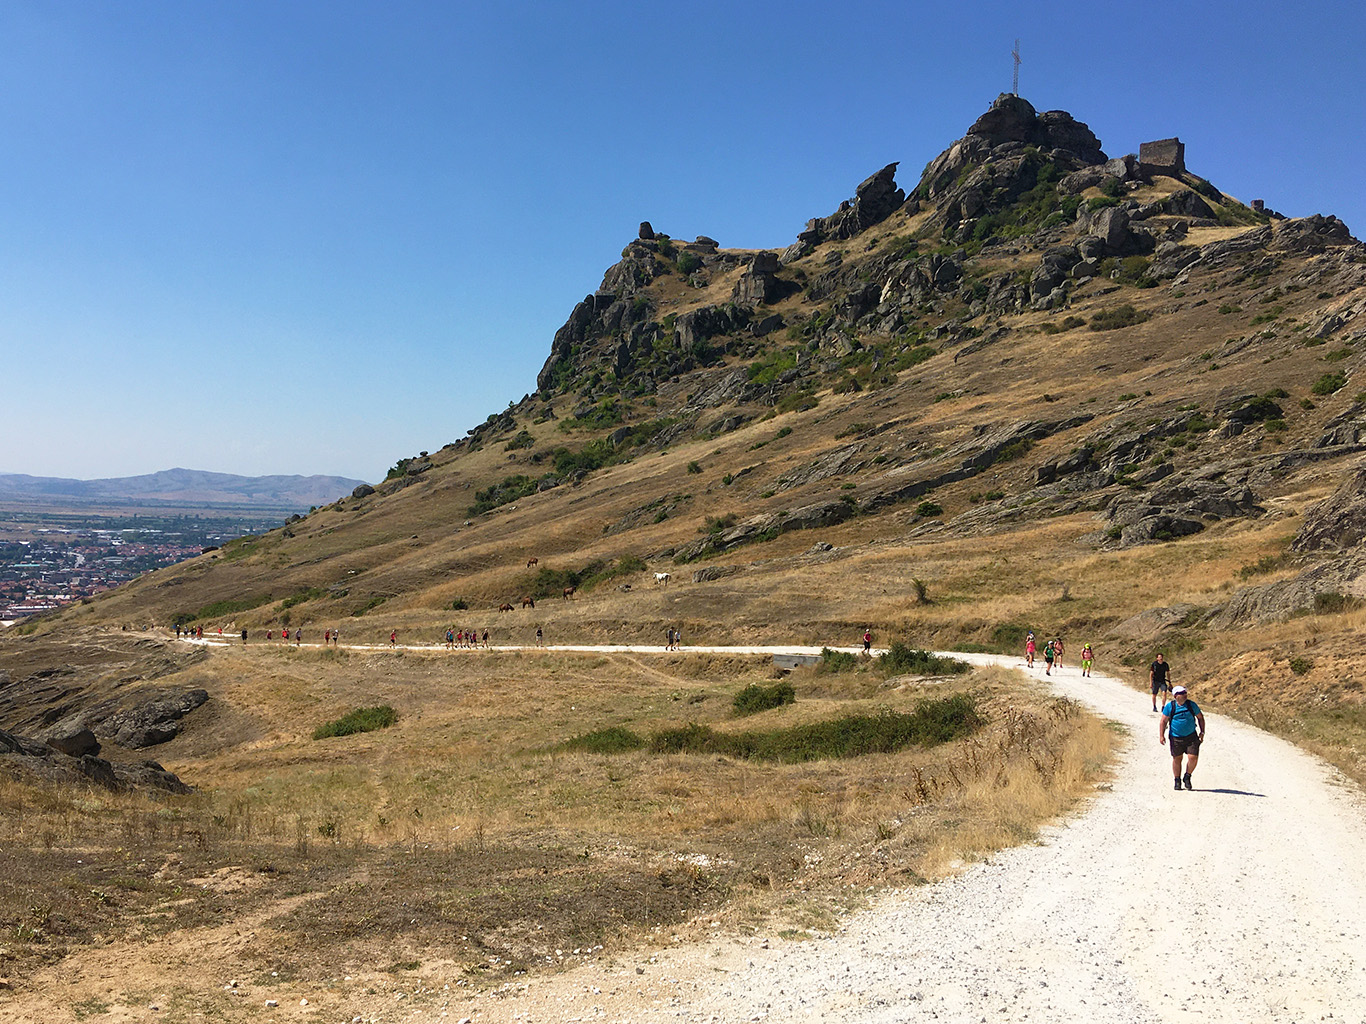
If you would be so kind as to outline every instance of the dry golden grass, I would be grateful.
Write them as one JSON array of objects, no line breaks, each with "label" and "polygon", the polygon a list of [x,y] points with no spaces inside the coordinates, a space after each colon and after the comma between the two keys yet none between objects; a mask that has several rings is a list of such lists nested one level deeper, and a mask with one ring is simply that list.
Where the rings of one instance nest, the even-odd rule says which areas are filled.
[{"label": "dry golden grass", "polygon": [[[866,667],[848,675],[794,674],[798,703],[736,721],[729,700],[745,683],[769,681],[772,663],[756,657],[561,654],[529,652],[324,652],[261,647],[223,648],[194,670],[216,699],[251,722],[235,738],[222,735],[222,719],[190,719],[186,731],[157,752],[200,792],[172,800],[81,792],[8,782],[0,786],[0,842],[8,852],[0,878],[0,919],[20,940],[6,947],[10,972],[21,979],[43,977],[48,965],[88,955],[102,943],[195,942],[234,920],[249,923],[257,939],[205,971],[262,972],[285,960],[293,977],[318,980],[382,957],[428,964],[450,979],[473,981],[573,961],[555,949],[631,943],[689,933],[700,920],[801,930],[826,925],[850,902],[848,886],[913,884],[1028,836],[1075,805],[1103,774],[1112,734],[1073,706],[1037,695],[1009,672],[985,670],[947,684],[883,679]],[[781,765],[682,755],[568,753],[558,746],[572,736],[620,723],[641,733],[695,721],[722,729],[770,729],[884,708],[908,709],[920,698],[964,689],[976,694],[990,721],[975,737],[936,748],[845,760]],[[397,725],[375,732],[313,742],[313,726],[358,706],[383,702],[399,710]]]}]

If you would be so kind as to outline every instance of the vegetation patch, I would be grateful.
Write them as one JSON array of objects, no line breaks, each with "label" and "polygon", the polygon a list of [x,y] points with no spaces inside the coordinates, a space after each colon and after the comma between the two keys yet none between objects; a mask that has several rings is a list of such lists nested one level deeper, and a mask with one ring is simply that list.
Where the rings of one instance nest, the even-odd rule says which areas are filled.
[{"label": "vegetation patch", "polygon": [[1097,313],[1089,320],[1089,326],[1092,331],[1104,331],[1120,329],[1143,323],[1151,319],[1151,312],[1137,309],[1130,304],[1126,303]]},{"label": "vegetation patch", "polygon": [[780,682],[770,686],[763,686],[751,683],[736,694],[732,704],[734,713],[738,716],[746,716],[790,704],[795,703],[795,691],[790,682]]},{"label": "vegetation patch", "polygon": [[858,657],[854,654],[848,652],[836,651],[826,647],[821,650],[821,658],[814,670],[819,674],[848,672],[854,670],[858,664]]},{"label": "vegetation patch", "polygon": [[971,665],[956,659],[943,657],[921,649],[914,649],[899,641],[892,643],[886,652],[878,656],[877,662],[880,669],[887,675],[905,674],[940,675],[962,674],[970,671]]},{"label": "vegetation patch", "polygon": [[342,717],[319,726],[312,734],[314,740],[372,731],[391,726],[397,721],[397,714],[394,708],[388,705],[375,706],[359,708]]}]

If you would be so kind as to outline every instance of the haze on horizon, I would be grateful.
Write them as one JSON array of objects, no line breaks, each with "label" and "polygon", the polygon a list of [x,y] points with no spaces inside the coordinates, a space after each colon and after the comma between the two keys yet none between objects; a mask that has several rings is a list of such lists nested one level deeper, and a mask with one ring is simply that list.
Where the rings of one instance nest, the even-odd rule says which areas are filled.
[{"label": "haze on horizon", "polygon": [[1000,2],[937,11],[864,0],[834,10],[813,1],[657,8],[611,2],[549,8],[520,0],[490,11],[425,2],[395,8],[372,3],[50,4],[19,0],[0,9],[0,188],[0,360],[9,430],[0,471],[82,479],[137,475],[180,466],[245,475],[332,474],[377,481],[398,458],[438,448],[527,392],[573,304],[594,289],[642,219],[680,239],[708,233],[728,248],[786,246],[810,217],[831,213],[866,175],[897,159],[904,188],[1011,83],[1011,45],[1022,39],[1021,94],[1039,109],[1066,109],[1093,129],[1111,156],[1133,151],[1142,140],[1180,135],[1190,168],[1241,199],[1260,198],[1290,217],[1333,212],[1360,235],[1366,210],[1358,169],[1366,152],[1359,95],[1364,11],[1316,0],[1290,8],[1258,1],[1229,10],[1160,2],[1135,10],[1066,3],[1025,8]]}]

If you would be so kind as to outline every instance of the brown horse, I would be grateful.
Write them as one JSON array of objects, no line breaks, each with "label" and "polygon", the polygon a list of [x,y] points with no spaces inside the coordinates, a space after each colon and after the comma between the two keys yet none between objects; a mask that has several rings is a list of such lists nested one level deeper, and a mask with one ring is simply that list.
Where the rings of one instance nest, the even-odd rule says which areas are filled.
[{"label": "brown horse", "polygon": [[572,598],[576,589],[573,585],[563,588],[563,598],[567,600]]},{"label": "brown horse", "polygon": [[537,566],[538,562],[538,558],[533,556],[528,561],[526,567],[531,568]]},{"label": "brown horse", "polygon": [[510,612],[514,610],[514,606],[509,603],[504,603],[499,606],[498,610],[501,612]]},{"label": "brown horse", "polygon": [[524,596],[521,600],[521,605],[524,609],[528,607],[534,608],[535,604],[534,599],[530,596]]}]

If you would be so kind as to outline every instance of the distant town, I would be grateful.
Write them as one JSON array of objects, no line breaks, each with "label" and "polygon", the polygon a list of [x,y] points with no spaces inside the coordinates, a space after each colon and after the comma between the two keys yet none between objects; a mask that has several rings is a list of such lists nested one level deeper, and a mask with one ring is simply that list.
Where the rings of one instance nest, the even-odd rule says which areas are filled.
[{"label": "distant town", "polygon": [[158,511],[103,514],[0,508],[0,620],[18,620],[74,602],[127,582],[144,573],[193,557],[235,538],[279,527],[287,513],[257,511],[166,514]]}]

